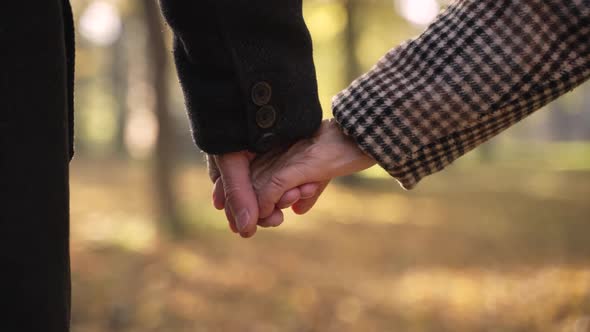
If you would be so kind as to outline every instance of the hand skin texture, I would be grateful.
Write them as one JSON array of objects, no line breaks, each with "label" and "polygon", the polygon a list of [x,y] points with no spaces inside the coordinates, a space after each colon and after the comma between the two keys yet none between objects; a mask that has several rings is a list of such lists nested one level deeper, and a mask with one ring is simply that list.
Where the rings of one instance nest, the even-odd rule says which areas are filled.
[{"label": "hand skin texture", "polygon": [[[366,169],[376,164],[376,161],[364,153],[351,138],[343,134],[335,120],[325,120],[319,130],[312,138],[300,141],[295,144],[286,151],[278,154],[267,154],[254,160],[251,166],[251,179],[258,196],[259,216],[263,219],[274,214],[276,210],[291,205],[295,213],[304,214],[311,209],[332,178],[353,174]],[[299,200],[292,202],[296,195],[289,190],[299,188]]]},{"label": "hand skin texture", "polygon": [[[285,151],[270,153],[257,157],[248,152],[238,152],[210,158],[210,174],[215,183],[213,199],[216,208],[225,210],[232,231],[239,233],[244,237],[250,237],[255,234],[257,226],[266,227],[278,227],[283,221],[282,209],[291,207],[296,214],[303,214],[309,211],[332,179],[339,176],[350,175],[368,168],[376,164],[375,160],[363,153],[352,139],[344,135],[334,120],[326,120],[314,137],[298,142]],[[219,168],[219,174],[215,173]]]},{"label": "hand skin texture", "polygon": [[[283,214],[279,208],[275,209],[270,217],[259,220],[259,210],[257,198],[251,182],[250,171],[250,165],[256,156],[252,152],[242,151],[217,156],[207,155],[209,175],[214,184],[213,203],[217,209],[224,210],[231,230],[245,238],[251,237],[256,233],[257,225],[264,227],[275,227],[283,223]],[[286,193],[284,200],[278,206],[286,208],[298,201],[313,196],[317,191],[317,184],[311,184],[300,188],[295,188]]]},{"label": "hand skin texture", "polygon": [[256,156],[248,151],[241,151],[222,155],[208,156],[209,175],[211,179],[215,184],[215,189],[213,197],[214,206],[220,210],[224,209],[230,226],[231,230],[246,238],[254,235],[256,231],[256,224],[251,221],[258,219],[258,206],[257,199],[250,180],[249,171],[251,162]]}]

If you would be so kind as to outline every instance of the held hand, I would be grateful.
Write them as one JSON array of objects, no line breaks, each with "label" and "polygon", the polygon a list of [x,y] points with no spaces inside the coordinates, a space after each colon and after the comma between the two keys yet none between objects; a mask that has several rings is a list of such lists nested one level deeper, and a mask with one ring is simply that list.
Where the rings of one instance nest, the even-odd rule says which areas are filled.
[{"label": "held hand", "polygon": [[[244,151],[216,156],[209,155],[207,159],[208,163],[209,176],[214,183],[213,203],[216,208],[225,211],[231,230],[245,238],[252,237],[256,232],[257,224],[262,227],[277,227],[283,222],[283,215],[279,208],[275,209],[272,214],[264,219],[258,220],[259,207],[250,179],[250,164],[255,157],[254,153]],[[304,188],[304,197],[297,187],[284,195],[284,199],[279,206],[288,207],[303,198],[312,197],[310,191],[315,191],[315,185],[309,185]]]},{"label": "held hand", "polygon": [[300,198],[293,206],[294,212],[302,214],[308,211],[315,203],[331,179],[340,176],[349,175],[368,168],[376,164],[375,160],[363,153],[353,140],[342,133],[335,121],[328,120],[323,122],[321,128],[313,138],[298,142],[285,152],[275,155],[265,155],[258,158],[251,164],[251,177],[258,196],[259,216],[264,218],[272,215],[278,206],[283,208],[289,200],[290,190],[299,187]]},{"label": "held hand", "polygon": [[251,183],[250,176],[250,164],[255,156],[251,152],[244,151],[214,156],[208,156],[209,170],[209,174],[212,180],[215,184],[213,199],[215,207],[219,209],[224,209],[232,231],[239,233],[242,237],[247,238],[252,236],[256,233],[259,208],[256,196]]}]

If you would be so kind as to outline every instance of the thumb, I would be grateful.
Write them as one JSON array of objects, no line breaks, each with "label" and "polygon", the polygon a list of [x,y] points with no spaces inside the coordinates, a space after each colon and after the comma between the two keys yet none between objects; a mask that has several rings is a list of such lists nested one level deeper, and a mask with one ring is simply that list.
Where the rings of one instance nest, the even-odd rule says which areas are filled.
[{"label": "thumb", "polygon": [[250,237],[254,235],[256,231],[258,216],[258,204],[256,196],[250,180],[250,160],[248,155],[244,152],[234,152],[215,157],[216,163],[220,172],[226,199],[226,203],[236,223],[237,229],[243,237]]}]

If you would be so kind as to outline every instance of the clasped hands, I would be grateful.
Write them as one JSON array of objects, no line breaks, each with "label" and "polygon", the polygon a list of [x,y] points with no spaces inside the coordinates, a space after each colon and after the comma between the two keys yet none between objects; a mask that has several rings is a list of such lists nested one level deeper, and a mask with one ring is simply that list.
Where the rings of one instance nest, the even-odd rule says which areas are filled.
[{"label": "clasped hands", "polygon": [[282,210],[291,207],[296,214],[305,214],[313,207],[324,190],[333,178],[352,174],[373,166],[377,162],[362,151],[352,139],[344,134],[334,120],[326,120],[312,138],[302,140],[282,151],[273,151],[262,155],[258,155],[245,151],[213,156],[209,156],[209,175],[214,183],[213,204],[218,210],[224,210],[231,230],[245,238],[253,237],[259,227],[277,227],[283,223],[284,217]]}]

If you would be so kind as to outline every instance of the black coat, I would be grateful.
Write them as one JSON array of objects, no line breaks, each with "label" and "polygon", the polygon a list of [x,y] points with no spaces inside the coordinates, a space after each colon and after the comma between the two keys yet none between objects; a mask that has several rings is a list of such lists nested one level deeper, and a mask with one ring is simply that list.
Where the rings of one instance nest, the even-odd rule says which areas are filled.
[{"label": "black coat", "polygon": [[322,115],[317,93],[317,85],[313,60],[311,38],[303,19],[301,0],[216,0],[194,1],[161,0],[164,15],[175,33],[174,53],[179,75],[184,91],[196,143],[204,151],[214,154],[240,150],[265,151],[276,145],[285,145],[304,137],[311,136],[319,127]]},{"label": "black coat", "polygon": [[[67,331],[69,323],[70,284],[68,244],[69,228],[68,165],[73,152],[73,100],[74,42],[72,15],[68,0],[47,0],[37,1],[5,0],[0,9],[0,178],[0,314],[2,331]],[[276,1],[272,0],[218,0],[196,1],[161,0],[165,15],[175,33],[175,57],[185,95],[196,142],[207,153],[220,153],[245,149],[262,151],[312,134],[320,124],[321,112],[318,100],[310,37],[301,15],[301,0]]]},{"label": "black coat", "polygon": [[0,302],[1,331],[66,331],[69,323],[69,298],[68,211],[68,163],[70,156],[70,140],[73,70],[73,34],[69,4],[61,0],[25,1],[14,0],[3,2],[0,11],[0,117]]}]

